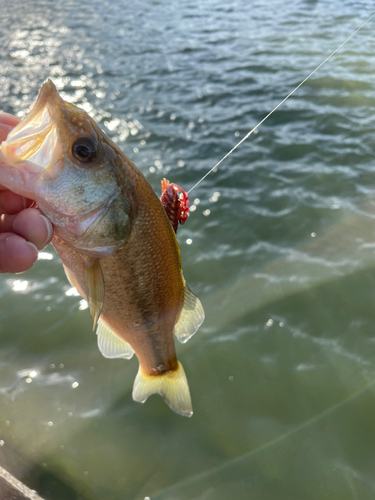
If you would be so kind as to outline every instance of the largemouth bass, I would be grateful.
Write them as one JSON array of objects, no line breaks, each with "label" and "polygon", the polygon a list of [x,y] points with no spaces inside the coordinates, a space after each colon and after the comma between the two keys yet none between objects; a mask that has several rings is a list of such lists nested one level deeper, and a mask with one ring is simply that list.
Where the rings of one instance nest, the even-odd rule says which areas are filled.
[{"label": "largemouth bass", "polygon": [[185,343],[198,329],[204,318],[203,306],[186,285],[181,268],[179,247],[171,224],[160,201],[141,172],[105,134],[86,112],[62,99],[51,81],[47,81],[42,87],[36,102],[24,120],[12,130],[0,147],[0,183],[18,194],[35,200],[40,210],[50,219],[54,226],[53,245],[60,257],[69,281],[87,301],[101,352],[107,358],[131,358],[134,351],[139,361],[139,369],[133,387],[133,400],[144,403],[151,394],[159,393],[171,409],[182,415],[192,416],[192,407],[189,389],[183,367],[176,358],[174,337]]}]

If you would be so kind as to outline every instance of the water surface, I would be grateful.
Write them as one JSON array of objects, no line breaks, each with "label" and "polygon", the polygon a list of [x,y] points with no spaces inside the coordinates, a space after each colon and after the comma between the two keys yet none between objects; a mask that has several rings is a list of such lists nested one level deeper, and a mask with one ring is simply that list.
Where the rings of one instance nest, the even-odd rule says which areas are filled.
[{"label": "water surface", "polygon": [[[45,499],[120,500],[227,500],[374,499],[375,489],[375,254],[374,221],[375,41],[372,21],[213,173],[191,193],[193,213],[178,235],[186,280],[205,306],[206,320],[199,333],[177,351],[189,378],[195,414],[190,420],[174,415],[156,395],[143,405],[132,402],[131,391],[138,361],[106,360],[98,352],[86,304],[69,286],[56,253],[48,246],[32,270],[20,276],[3,275],[0,282],[0,426],[1,464]],[[188,189],[200,179],[221,157],[372,13],[373,2],[338,1],[257,2],[208,0],[170,1],[2,1],[0,24],[0,100],[2,109],[23,117],[45,79],[51,77],[64,97],[87,110],[138,166],[158,193],[164,176]]]}]

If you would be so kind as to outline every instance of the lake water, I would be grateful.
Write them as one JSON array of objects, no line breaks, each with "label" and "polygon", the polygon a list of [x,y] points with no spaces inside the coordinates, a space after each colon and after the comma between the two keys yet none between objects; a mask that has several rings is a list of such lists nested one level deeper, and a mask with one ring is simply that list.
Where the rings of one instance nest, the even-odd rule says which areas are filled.
[{"label": "lake water", "polygon": [[[142,405],[132,402],[131,393],[138,360],[106,360],[99,354],[85,302],[73,293],[53,248],[47,247],[32,270],[19,276],[3,275],[0,281],[0,464],[45,499],[58,500],[242,500],[368,500],[375,496],[375,59],[374,24],[373,20],[268,120],[190,195],[194,207],[187,223],[178,232],[185,277],[191,289],[200,297],[206,312],[206,322],[188,343],[177,348],[192,391],[194,415],[190,420],[173,414],[157,395]],[[373,1],[236,1],[204,0],[72,1],[2,0],[0,22],[0,102],[3,109],[23,117],[45,78],[51,77],[64,97],[87,110],[138,166],[158,193],[163,176],[188,189],[372,13]]]}]

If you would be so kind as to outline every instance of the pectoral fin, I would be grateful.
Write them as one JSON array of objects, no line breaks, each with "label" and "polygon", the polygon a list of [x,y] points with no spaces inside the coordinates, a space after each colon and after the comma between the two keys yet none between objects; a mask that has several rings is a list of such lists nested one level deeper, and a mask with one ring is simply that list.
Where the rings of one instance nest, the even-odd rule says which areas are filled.
[{"label": "pectoral fin", "polygon": [[114,358],[124,358],[129,359],[134,355],[134,351],[130,344],[123,340],[100,318],[98,322],[98,327],[96,332],[98,337],[98,346],[100,350],[104,357],[113,359]]},{"label": "pectoral fin", "polygon": [[203,322],[205,317],[202,305],[199,299],[193,294],[185,283],[184,294],[184,301],[182,310],[179,318],[174,328],[174,332],[178,340],[182,343],[186,342],[195,334],[199,327]]},{"label": "pectoral fin", "polygon": [[100,315],[104,301],[104,279],[100,264],[99,259],[93,259],[90,264],[85,266],[84,271],[85,287],[90,314],[93,322],[93,330],[94,330]]}]

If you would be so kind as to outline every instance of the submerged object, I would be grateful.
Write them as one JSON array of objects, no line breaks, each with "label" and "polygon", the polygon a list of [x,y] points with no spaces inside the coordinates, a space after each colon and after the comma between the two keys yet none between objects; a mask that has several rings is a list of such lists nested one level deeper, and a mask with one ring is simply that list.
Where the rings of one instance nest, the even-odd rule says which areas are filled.
[{"label": "submerged object", "polygon": [[186,285],[181,268],[179,248],[174,231],[162,204],[141,172],[105,134],[87,113],[62,99],[51,81],[47,81],[42,87],[36,102],[24,120],[12,130],[0,147],[0,183],[18,194],[35,200],[40,210],[50,219],[54,226],[53,244],[62,261],[68,280],[88,302],[94,329],[97,325],[98,347],[106,358],[131,358],[135,351],[139,361],[139,370],[133,386],[133,400],[144,403],[151,394],[158,393],[175,412],[187,416],[192,416],[190,392],[184,371],[175,354],[174,335],[182,342],[186,342],[198,329],[204,318],[203,306]]}]

